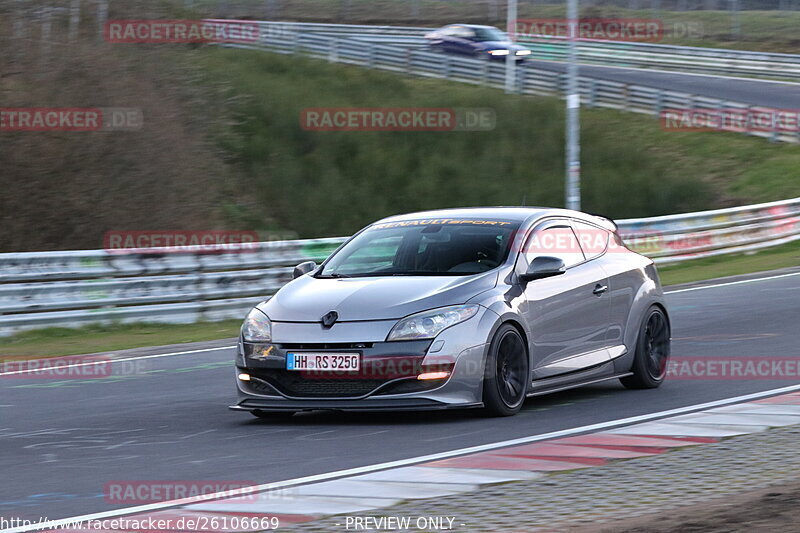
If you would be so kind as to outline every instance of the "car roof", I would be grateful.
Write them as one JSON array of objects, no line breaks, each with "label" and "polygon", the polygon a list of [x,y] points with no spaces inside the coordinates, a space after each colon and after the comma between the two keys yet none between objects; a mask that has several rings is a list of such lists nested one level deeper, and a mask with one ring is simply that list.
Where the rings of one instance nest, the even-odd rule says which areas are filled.
[{"label": "car roof", "polygon": [[494,26],[484,25],[469,24],[453,23],[454,24],[449,24],[443,27],[448,27],[457,26],[474,29],[477,28],[490,29],[494,29],[498,30],[500,29]]},{"label": "car roof", "polygon": [[391,216],[380,220],[375,223],[395,222],[433,218],[455,218],[459,217],[468,218],[503,219],[521,223],[538,220],[542,218],[559,216],[579,219],[599,225],[611,231],[616,229],[615,224],[609,219],[577,211],[564,209],[543,207],[495,206],[497,207],[477,207],[455,208],[423,211]]}]

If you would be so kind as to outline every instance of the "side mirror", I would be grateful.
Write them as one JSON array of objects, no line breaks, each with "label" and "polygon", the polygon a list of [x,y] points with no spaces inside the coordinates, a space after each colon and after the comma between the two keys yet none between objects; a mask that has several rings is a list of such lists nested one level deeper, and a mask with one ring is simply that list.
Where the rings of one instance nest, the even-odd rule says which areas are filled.
[{"label": "side mirror", "polygon": [[313,261],[308,261],[301,263],[294,268],[293,273],[293,280],[312,271],[317,268],[317,264]]},{"label": "side mirror", "polygon": [[566,273],[566,267],[564,261],[559,258],[547,256],[541,256],[535,258],[529,265],[526,273],[519,276],[520,280],[526,282],[559,275]]}]

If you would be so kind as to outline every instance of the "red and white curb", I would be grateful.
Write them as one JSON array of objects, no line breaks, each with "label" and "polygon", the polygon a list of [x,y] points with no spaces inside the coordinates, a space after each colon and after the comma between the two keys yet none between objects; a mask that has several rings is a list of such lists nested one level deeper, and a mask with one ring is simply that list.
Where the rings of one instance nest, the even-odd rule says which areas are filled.
[{"label": "red and white curb", "polygon": [[[485,486],[512,481],[537,479],[547,473],[602,466],[618,460],[662,454],[671,449],[717,442],[722,438],[759,432],[774,427],[800,424],[800,391],[738,404],[728,405],[607,430],[507,447],[356,475],[239,497],[205,501],[174,508],[125,516],[130,520],[169,520],[175,524],[179,518],[203,520],[210,524],[246,524],[245,518],[276,517],[281,526],[313,521],[324,517],[385,509],[406,500],[432,498],[478,490]],[[230,527],[215,527],[212,531],[250,531],[254,528]],[[82,531],[64,528],[55,530],[64,533]]]}]

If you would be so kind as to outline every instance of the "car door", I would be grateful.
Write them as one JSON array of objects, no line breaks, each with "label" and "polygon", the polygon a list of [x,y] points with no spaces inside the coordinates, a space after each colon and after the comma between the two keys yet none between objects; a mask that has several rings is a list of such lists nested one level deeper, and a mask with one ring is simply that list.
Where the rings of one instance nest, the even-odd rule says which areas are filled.
[{"label": "car door", "polygon": [[458,26],[451,26],[446,28],[443,32],[442,45],[442,49],[446,52],[455,53],[458,46],[459,34],[463,31],[462,27]]},{"label": "car door", "polygon": [[474,55],[475,51],[475,44],[473,40],[475,36],[475,33],[473,29],[466,27],[459,27],[458,31],[455,34],[451,42],[452,48],[452,52],[464,55]]},{"label": "car door", "polygon": [[597,261],[586,259],[570,221],[566,219],[549,220],[533,229],[520,253],[516,268],[518,274],[524,273],[532,260],[540,255],[562,258],[567,268],[564,274],[522,284],[525,297],[522,313],[532,334],[533,378],[538,379],[583,369],[608,362],[607,335],[610,306],[607,293],[608,281],[604,270]]}]

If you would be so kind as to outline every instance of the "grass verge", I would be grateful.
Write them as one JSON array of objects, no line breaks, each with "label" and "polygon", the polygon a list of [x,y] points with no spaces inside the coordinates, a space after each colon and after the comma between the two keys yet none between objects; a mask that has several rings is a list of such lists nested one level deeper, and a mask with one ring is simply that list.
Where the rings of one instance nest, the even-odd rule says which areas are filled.
[{"label": "grass verge", "polygon": [[155,324],[151,323],[131,324],[90,325],[80,328],[46,328],[27,331],[8,337],[0,338],[0,363],[3,357],[17,357],[22,356],[45,357],[106,352],[135,348],[214,340],[236,337],[242,322],[241,320],[227,320],[218,322],[204,322],[192,324]]},{"label": "grass verge", "polygon": [[[351,234],[365,224],[387,215],[427,209],[483,205],[562,205],[564,194],[564,105],[561,99],[503,95],[502,91],[440,80],[421,79],[311,59],[242,50],[205,49],[197,52],[196,60],[211,82],[227,82],[233,120],[218,132],[221,147],[241,170],[256,205],[270,207],[253,212],[251,218],[272,217],[282,226],[308,238]],[[581,113],[583,209],[619,219],[691,211],[800,196],[800,146],[772,144],[765,140],[733,133],[664,131],[653,117],[610,110],[588,109]],[[310,108],[491,108],[497,121],[492,131],[393,131],[310,131],[299,126],[303,111]]]},{"label": "grass verge", "polygon": [[712,257],[687,261],[683,263],[659,267],[659,273],[663,285],[673,285],[703,280],[751,273],[800,266],[800,240],[796,241],[758,252]]},{"label": "grass verge", "polygon": [[[143,347],[221,339],[237,336],[241,320],[229,320],[221,322],[185,325],[141,324],[101,326],[93,325],[78,329],[50,328],[25,332],[6,338],[0,338],[0,363],[3,357],[18,357],[22,356],[39,357],[93,353]],[[659,271],[664,286],[796,266],[800,265],[800,240],[781,246],[755,253],[693,260],[674,265],[661,267]]]}]

